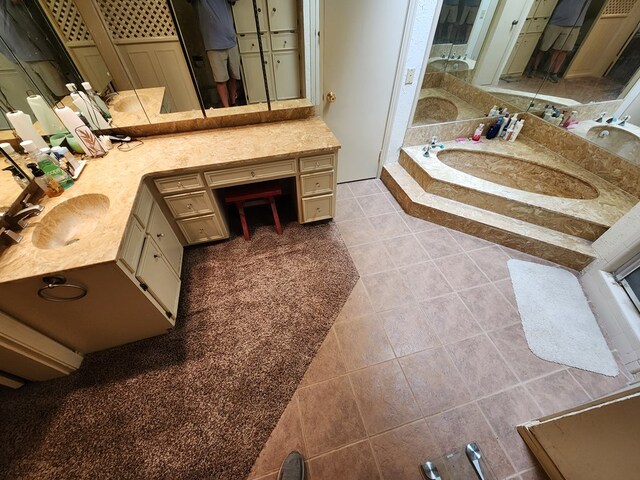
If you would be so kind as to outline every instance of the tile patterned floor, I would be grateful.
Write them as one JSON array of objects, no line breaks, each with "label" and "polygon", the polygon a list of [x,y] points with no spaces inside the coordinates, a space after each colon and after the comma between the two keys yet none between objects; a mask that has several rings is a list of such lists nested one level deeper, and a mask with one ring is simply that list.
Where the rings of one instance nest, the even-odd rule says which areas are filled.
[{"label": "tile patterned floor", "polygon": [[308,480],[349,480],[353,479],[420,480],[419,462],[437,457],[472,440],[479,442],[498,479],[533,480],[546,478],[514,428],[515,424],[576,405],[620,389],[630,380],[623,372],[615,379],[540,360],[528,349],[517,310],[506,263],[511,257],[548,262],[406,215],[378,179],[338,185],[336,222],[362,276],[305,376],[299,388],[255,464],[250,479],[276,480],[280,463],[290,450],[299,449],[308,460]]}]

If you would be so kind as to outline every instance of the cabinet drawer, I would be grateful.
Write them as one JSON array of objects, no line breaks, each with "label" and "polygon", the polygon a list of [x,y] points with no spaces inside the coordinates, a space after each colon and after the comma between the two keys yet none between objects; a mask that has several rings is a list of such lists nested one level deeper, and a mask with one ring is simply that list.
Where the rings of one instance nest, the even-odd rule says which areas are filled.
[{"label": "cabinet drawer", "polygon": [[311,222],[331,218],[333,217],[333,194],[307,198],[302,199],[303,223]]},{"label": "cabinet drawer", "polygon": [[248,183],[254,181],[259,181],[274,178],[280,178],[295,175],[296,171],[295,164],[295,159],[290,159],[286,160],[261,164],[245,167],[240,167],[204,173],[208,185],[212,187],[239,184]]},{"label": "cabinet drawer", "polygon": [[209,213],[213,213],[213,206],[206,191],[199,191],[197,192],[189,193],[165,197],[164,199],[173,215],[175,219],[182,218],[196,215],[200,215]]},{"label": "cabinet drawer", "polygon": [[137,198],[132,211],[133,215],[139,220],[143,227],[146,227],[153,202],[153,198],[147,186],[143,184],[140,189],[140,191]]},{"label": "cabinet drawer", "polygon": [[177,310],[180,287],[180,280],[168,263],[160,249],[148,235],[136,274],[136,278],[146,286],[147,290],[166,311],[171,313],[175,317]]},{"label": "cabinet drawer", "polygon": [[273,51],[282,50],[288,50],[297,48],[297,34],[292,32],[293,33],[275,33],[271,34],[271,45]]},{"label": "cabinet drawer", "polygon": [[304,173],[317,170],[321,170],[330,169],[334,167],[335,155],[331,154],[320,155],[300,158],[300,172]]},{"label": "cabinet drawer", "polygon": [[177,176],[158,179],[153,181],[161,194],[174,193],[201,188],[204,186],[201,179],[200,175],[196,173],[187,175]]},{"label": "cabinet drawer", "polygon": [[143,246],[145,235],[145,231],[136,218],[132,216],[129,221],[123,242],[120,258],[125,266],[131,273],[135,273],[139,262],[140,256]]},{"label": "cabinet drawer", "polygon": [[532,18],[525,33],[542,33],[544,30],[548,20],[548,18]]},{"label": "cabinet drawer", "polygon": [[[242,53],[257,53],[260,51],[257,36],[256,34],[242,34],[237,37],[239,52]],[[269,36],[262,33],[261,38],[263,49],[266,52],[270,50],[269,41]]]},{"label": "cabinet drawer", "polygon": [[183,250],[182,246],[164,215],[158,206],[154,204],[147,232],[155,242],[162,252],[167,261],[178,275],[180,275],[181,269]]},{"label": "cabinet drawer", "polygon": [[334,170],[323,172],[303,175],[299,178],[301,179],[302,195],[307,196],[325,194],[333,192],[334,184]]},{"label": "cabinet drawer", "polygon": [[220,239],[225,238],[226,234],[217,216],[214,214],[190,219],[180,220],[177,222],[179,227],[182,231],[188,243],[191,244]]}]

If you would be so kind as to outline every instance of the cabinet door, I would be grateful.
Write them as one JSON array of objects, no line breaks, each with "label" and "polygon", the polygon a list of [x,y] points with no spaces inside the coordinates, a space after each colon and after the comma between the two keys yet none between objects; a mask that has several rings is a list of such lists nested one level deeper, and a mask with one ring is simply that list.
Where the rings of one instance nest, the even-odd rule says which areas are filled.
[{"label": "cabinet door", "polygon": [[146,286],[147,290],[164,309],[175,317],[177,310],[180,288],[180,280],[171,267],[162,252],[151,237],[147,237],[136,275],[136,278]]},{"label": "cabinet door", "polygon": [[183,220],[179,220],[178,224],[189,244],[193,244],[225,238],[226,234],[217,216],[215,214]]},{"label": "cabinet door", "polygon": [[295,0],[268,0],[268,7],[269,27],[272,32],[283,31],[289,31],[296,30],[297,24],[296,18],[297,16]]},{"label": "cabinet door", "polygon": [[535,11],[535,17],[550,17],[558,1],[559,0],[540,0],[537,7]]},{"label": "cabinet door", "polygon": [[149,223],[147,232],[153,239],[161,250],[166,260],[178,275],[180,275],[182,262],[183,248],[180,242],[173,231],[169,223],[158,206],[154,204]]},{"label": "cabinet door", "polygon": [[[243,80],[245,85],[245,89],[249,103],[257,103],[266,101],[266,95],[264,85],[262,68],[260,54],[256,53],[254,54],[245,54],[241,56],[243,69]],[[265,56],[265,60],[269,59],[269,55],[268,52]]]},{"label": "cabinet door", "polygon": [[538,33],[533,33],[531,34],[526,34],[522,37],[517,54],[514,58],[511,64],[509,73],[518,74],[523,73],[530,59],[537,44],[540,34]]},{"label": "cabinet door", "polygon": [[123,242],[120,258],[126,267],[131,273],[135,273],[137,268],[143,246],[145,235],[144,228],[141,226],[136,218],[132,216],[130,218]]},{"label": "cabinet door", "polygon": [[273,52],[273,66],[275,82],[277,100],[295,99],[300,97],[300,87],[299,64],[298,52],[296,50]]},{"label": "cabinet door", "polygon": [[[255,33],[256,31],[255,19],[252,0],[238,0],[233,6],[233,14],[237,34],[251,33]],[[265,0],[257,0],[258,15],[260,26],[260,31],[266,31],[268,26],[265,15],[266,7]]]}]

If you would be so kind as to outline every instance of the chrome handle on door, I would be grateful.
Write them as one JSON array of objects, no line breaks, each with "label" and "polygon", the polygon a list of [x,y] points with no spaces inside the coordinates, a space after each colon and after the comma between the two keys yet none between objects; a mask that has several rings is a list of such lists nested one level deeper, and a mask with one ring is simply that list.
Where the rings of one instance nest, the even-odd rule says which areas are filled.
[{"label": "chrome handle on door", "polygon": [[326,95],[326,101],[330,103],[332,103],[336,101],[336,94],[333,92],[328,92]]}]

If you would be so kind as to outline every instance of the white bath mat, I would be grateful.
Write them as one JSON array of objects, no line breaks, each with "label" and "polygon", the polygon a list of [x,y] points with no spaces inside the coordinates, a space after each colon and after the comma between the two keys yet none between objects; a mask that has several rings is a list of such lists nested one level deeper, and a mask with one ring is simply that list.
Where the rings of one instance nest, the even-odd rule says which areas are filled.
[{"label": "white bath mat", "polygon": [[610,351],[578,281],[572,274],[562,269],[519,260],[510,259],[508,265],[525,335],[531,351],[542,359],[609,376],[616,376],[618,372],[616,361]]}]

